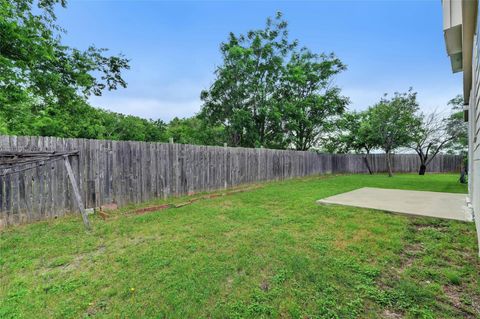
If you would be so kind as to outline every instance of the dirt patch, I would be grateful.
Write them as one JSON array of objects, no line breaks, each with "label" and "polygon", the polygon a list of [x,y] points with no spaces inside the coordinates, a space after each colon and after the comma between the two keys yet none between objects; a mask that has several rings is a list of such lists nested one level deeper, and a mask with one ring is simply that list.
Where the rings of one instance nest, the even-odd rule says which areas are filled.
[{"label": "dirt patch", "polygon": [[96,302],[93,302],[89,303],[89,306],[84,314],[88,317],[94,317],[99,312],[101,312],[105,310],[107,306],[107,303],[104,301],[100,301]]},{"label": "dirt patch", "polygon": [[[127,212],[127,214],[133,213],[139,215],[145,214],[145,213],[158,211],[175,208],[180,208],[185,206],[190,205],[198,201],[203,200],[212,199],[220,197],[232,195],[236,194],[250,191],[258,189],[264,186],[252,186],[254,187],[243,188],[230,190],[222,193],[215,193],[189,199],[185,202],[174,204],[164,204],[155,206],[151,206],[137,209],[132,212]],[[105,220],[104,216],[101,217]]]},{"label": "dirt patch", "polygon": [[420,243],[414,243],[406,246],[400,255],[400,259],[399,263],[389,268],[388,271],[377,280],[377,284],[380,289],[384,291],[387,291],[394,288],[390,285],[400,279],[402,273],[412,266],[419,255],[423,253],[424,249],[423,245]]},{"label": "dirt patch", "polygon": [[347,237],[339,238],[335,240],[333,244],[334,244],[335,248],[340,250],[344,250],[349,247],[348,246],[362,242],[363,242],[372,236],[371,232],[366,229],[361,229],[357,231],[352,235],[353,236]]},{"label": "dirt patch", "polygon": [[90,259],[94,258],[104,253],[106,249],[105,245],[101,245],[95,250],[88,252],[75,255],[73,259],[65,263],[57,265],[51,265],[40,268],[36,271],[38,275],[43,275],[48,273],[52,271],[69,272],[79,268],[83,260]]},{"label": "dirt patch", "polygon": [[[412,267],[415,262],[425,251],[425,247],[420,242],[411,242],[404,246],[404,249],[400,253],[398,262],[393,265],[377,279],[376,283],[379,289],[385,292],[388,292],[394,289],[395,283],[402,278],[402,274],[408,269]],[[381,318],[392,319],[399,319],[405,317],[404,311],[389,308],[385,308],[381,313]],[[414,233],[418,227],[414,226]]]},{"label": "dirt patch", "polygon": [[162,210],[173,207],[173,205],[169,204],[163,204],[165,205],[154,206],[142,208],[135,210],[135,213],[139,215],[149,212],[159,211]]},{"label": "dirt patch", "polygon": [[[410,280],[406,272],[414,266],[425,267],[422,259],[425,253],[426,246],[416,238],[421,235],[420,233],[425,231],[432,232],[449,232],[449,225],[444,223],[428,223],[414,222],[409,227],[410,236],[406,240],[406,244],[400,254],[397,262],[395,263],[377,279],[377,287],[381,290],[387,293],[396,289],[396,283],[401,279],[406,280]],[[477,318],[480,311],[480,298],[476,294],[466,293],[469,289],[461,283],[457,285],[441,283],[444,295],[440,295],[436,298],[436,302],[445,305],[442,307],[447,307],[459,318]],[[384,309],[381,313],[381,318],[404,318],[404,312],[394,308]],[[471,255],[465,255],[465,259],[471,259]],[[451,264],[456,264],[454,259]],[[425,282],[430,285],[430,280]],[[444,257],[448,260],[448,254]],[[477,262],[473,259],[472,263]],[[456,258],[460,257],[456,254]]]},{"label": "dirt patch", "polygon": [[462,292],[463,290],[461,286],[449,285],[443,286],[443,289],[445,294],[448,298],[451,304],[457,311],[461,313],[462,318],[477,318],[477,314],[480,313],[479,305],[478,300],[476,301],[472,300],[472,307],[467,307],[462,300]]},{"label": "dirt patch", "polygon": [[440,225],[420,225],[415,229],[418,231],[425,231],[429,230],[441,232],[444,232],[448,231],[448,227]]},{"label": "dirt patch", "polygon": [[398,272],[401,273],[412,266],[416,258],[420,255],[421,255],[424,250],[423,244],[419,243],[415,243],[413,244],[407,245],[401,255],[401,259],[402,261],[400,267],[398,268]]},{"label": "dirt patch", "polygon": [[265,292],[267,292],[269,290],[269,286],[270,286],[268,282],[269,281],[263,280],[261,284],[260,285],[261,290]]},{"label": "dirt patch", "polygon": [[388,309],[385,309],[382,314],[382,318],[389,319],[397,319],[404,318],[404,315],[393,311]]},{"label": "dirt patch", "polygon": [[72,271],[73,270],[79,268],[82,261],[83,260],[88,258],[89,259],[93,258],[100,255],[104,253],[106,249],[105,245],[101,245],[95,250],[91,252],[78,255],[69,263],[63,266],[61,270],[64,272]]}]

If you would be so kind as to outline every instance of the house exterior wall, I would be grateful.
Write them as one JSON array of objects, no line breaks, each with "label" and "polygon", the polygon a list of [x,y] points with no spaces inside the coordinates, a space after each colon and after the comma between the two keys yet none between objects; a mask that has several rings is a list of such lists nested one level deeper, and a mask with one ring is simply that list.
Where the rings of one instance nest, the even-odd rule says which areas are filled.
[{"label": "house exterior wall", "polygon": [[444,30],[446,30],[452,27],[459,25],[461,25],[462,21],[462,9],[461,2],[457,0],[443,0],[442,2],[443,12],[444,12],[443,17],[443,24]]},{"label": "house exterior wall", "polygon": [[475,28],[475,32],[472,56],[472,83],[468,108],[469,116],[468,114],[469,122],[468,126],[469,130],[469,195],[472,205],[477,231],[478,240],[480,244],[480,108],[480,60],[480,49],[478,35],[480,34],[478,24]]},{"label": "house exterior wall", "polygon": [[470,202],[477,230],[477,234],[479,245],[479,256],[480,254],[480,42],[479,44],[480,29],[478,24],[479,0],[442,0],[443,16],[443,26],[447,52],[451,60],[453,72],[463,71],[463,93],[465,105],[464,108],[468,113],[466,117],[468,120],[468,135],[469,139],[468,148],[468,199]]}]

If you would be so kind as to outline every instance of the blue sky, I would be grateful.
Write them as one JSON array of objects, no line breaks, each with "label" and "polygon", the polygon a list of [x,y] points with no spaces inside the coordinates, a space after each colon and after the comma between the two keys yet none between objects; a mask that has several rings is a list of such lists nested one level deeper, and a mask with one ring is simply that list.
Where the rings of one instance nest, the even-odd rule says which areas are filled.
[{"label": "blue sky", "polygon": [[58,9],[59,24],[69,32],[63,38],[67,44],[80,48],[85,48],[92,44],[110,49],[112,53],[122,53],[131,59],[131,69],[124,74],[129,88],[107,93],[102,97],[90,99],[94,105],[119,112],[168,121],[175,116],[186,117],[197,113],[201,106],[200,91],[209,87],[214,78],[214,70],[221,62],[219,44],[226,39],[229,32],[243,33],[251,29],[263,27],[266,18],[281,10],[289,23],[290,36],[299,40],[301,44],[316,52],[333,52],[348,66],[348,70],[337,76],[335,82],[351,100],[350,109],[361,110],[376,102],[383,94],[404,91],[411,87],[418,92],[421,106],[423,110],[445,109],[447,101],[461,92],[461,74],[452,75],[443,40],[441,8],[440,1],[266,1],[194,1],[89,1],[71,0],[66,10]]}]

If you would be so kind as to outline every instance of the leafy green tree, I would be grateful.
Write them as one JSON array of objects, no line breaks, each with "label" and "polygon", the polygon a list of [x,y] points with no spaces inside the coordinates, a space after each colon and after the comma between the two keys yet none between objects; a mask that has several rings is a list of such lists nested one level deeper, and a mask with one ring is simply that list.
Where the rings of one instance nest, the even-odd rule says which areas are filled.
[{"label": "leafy green tree", "polygon": [[275,147],[283,141],[283,133],[281,129],[281,114],[277,108],[278,104],[274,97],[280,81],[285,58],[297,44],[288,40],[287,22],[281,18],[282,14],[278,13],[275,19],[267,19],[266,27],[262,29],[249,31],[246,35],[236,35],[231,33],[227,42],[221,44],[223,63],[215,72],[217,78],[209,90],[202,91],[201,96],[203,103],[202,118],[210,122],[213,126],[224,125],[230,145],[250,147],[261,146]]},{"label": "leafy green tree", "polygon": [[368,121],[376,144],[385,151],[386,157],[386,161],[389,177],[393,176],[391,160],[391,153],[398,148],[403,147],[407,147],[413,140],[413,135],[421,124],[421,121],[417,114],[419,109],[416,97],[417,93],[410,90],[406,93],[398,93],[397,91],[391,99],[386,95],[376,104],[368,109]]},{"label": "leafy green tree", "polygon": [[102,129],[98,138],[117,140],[148,141],[160,141],[164,142],[167,140],[166,133],[166,124],[160,120],[149,120],[130,115],[126,115],[103,110],[96,109],[100,123],[99,125]]},{"label": "leafy green tree", "polygon": [[468,123],[465,121],[463,108],[464,104],[463,95],[458,95],[447,103],[452,107],[452,113],[446,120],[446,131],[448,135],[454,137],[446,145],[447,153],[463,155],[464,159],[459,180],[462,183],[467,183],[466,175],[468,174],[468,148],[469,144],[468,135]]},{"label": "leafy green tree", "polygon": [[368,156],[372,150],[378,147],[376,137],[373,133],[371,124],[369,119],[370,113],[366,111],[360,112],[345,112],[335,123],[336,131],[325,139],[326,149],[331,153],[346,153],[351,152],[364,154],[364,160],[370,174],[374,174],[373,173]]},{"label": "leafy green tree", "polygon": [[86,97],[92,94],[100,95],[104,89],[114,90],[118,87],[126,87],[126,83],[121,75],[122,70],[129,68],[128,60],[122,56],[104,56],[106,49],[99,49],[93,46],[84,51],[67,46],[61,42],[61,36],[64,30],[55,24],[56,18],[54,10],[56,4],[66,7],[66,0],[16,0],[16,1],[0,1],[0,89],[7,98],[18,92],[27,92],[29,96],[33,98],[38,107],[53,105],[60,105],[68,101]]},{"label": "leafy green tree", "polygon": [[32,104],[32,98],[24,91],[15,89],[11,90],[0,90],[0,133],[3,134],[31,135],[33,132],[31,127],[33,122],[36,120],[31,108]]},{"label": "leafy green tree", "polygon": [[458,95],[447,103],[452,109],[452,113],[446,120],[446,131],[448,135],[454,137],[454,138],[447,143],[446,148],[448,153],[453,154],[460,154],[465,156],[468,152],[468,125],[464,118],[464,113],[463,109],[464,101],[462,95]]},{"label": "leafy green tree", "polygon": [[146,138],[145,141],[167,141],[167,134],[166,136],[167,125],[163,121],[159,119],[155,120],[149,119],[151,120],[145,120],[143,119],[145,127],[145,134]]},{"label": "leafy green tree", "polygon": [[57,5],[65,7],[67,2],[61,0],[17,0],[13,1],[0,1],[0,129],[2,134],[31,135],[45,135],[69,137],[101,137],[102,129],[96,116],[98,112],[87,103],[87,97],[91,95],[101,95],[104,89],[114,90],[120,87],[126,87],[126,83],[122,77],[122,71],[129,68],[128,60],[122,56],[105,56],[106,49],[99,49],[93,46],[84,51],[64,45],[61,38],[64,31],[56,22],[54,10]]},{"label": "leafy green tree", "polygon": [[200,93],[203,104],[201,116],[204,120],[215,126],[222,125],[230,145],[249,147],[267,146],[273,148],[295,147],[296,149],[305,150],[315,145],[320,134],[325,132],[331,125],[332,117],[342,113],[349,100],[342,96],[338,88],[330,85],[334,76],[346,68],[334,55],[315,54],[304,48],[299,50],[297,41],[289,41],[288,36],[287,23],[279,12],[274,19],[268,19],[264,29],[250,31],[245,35],[230,34],[228,41],[221,44],[223,63],[216,71],[216,79],[210,89]]},{"label": "leafy green tree", "polygon": [[351,137],[351,132],[356,131],[360,123],[356,112],[345,112],[341,116],[334,120],[332,126],[332,130],[326,135],[321,138],[320,143],[320,150],[327,153],[332,153],[345,154],[351,152],[356,152],[356,150],[352,145],[353,141]]},{"label": "leafy green tree", "polygon": [[88,104],[87,99],[90,95],[101,95],[104,90],[114,90],[120,87],[126,87],[126,83],[122,76],[122,71],[129,68],[128,60],[122,56],[105,56],[107,49],[100,49],[93,46],[84,51],[64,45],[61,38],[64,31],[56,22],[54,10],[57,5],[65,8],[66,2],[62,0],[18,0],[14,1],[0,1],[0,133],[4,134],[113,139],[118,140],[166,141],[165,124],[161,120],[153,121],[94,108]]},{"label": "leafy green tree", "polygon": [[175,118],[171,121],[170,121],[166,130],[166,134],[167,138],[172,138],[177,143],[203,145],[222,145],[225,139],[223,127],[219,126],[215,127],[207,124],[200,118],[195,116],[190,118]]},{"label": "leafy green tree", "polygon": [[303,48],[300,52],[294,53],[286,66],[282,79],[280,94],[278,98],[279,102],[288,143],[293,145],[297,150],[307,150],[317,144],[319,137],[333,129],[333,119],[344,112],[346,106],[349,102],[348,98],[342,96],[339,88],[331,85],[333,76],[346,69],[344,64],[332,54],[327,56],[315,54]]}]

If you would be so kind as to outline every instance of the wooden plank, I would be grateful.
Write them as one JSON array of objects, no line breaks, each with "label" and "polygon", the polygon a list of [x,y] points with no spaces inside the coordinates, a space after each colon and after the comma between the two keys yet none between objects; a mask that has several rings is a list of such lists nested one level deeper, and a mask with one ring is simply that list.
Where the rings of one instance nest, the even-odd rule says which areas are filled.
[{"label": "wooden plank", "polygon": [[65,167],[71,183],[75,199],[82,216],[83,222],[87,230],[90,230],[91,228],[90,222],[89,222],[87,214],[83,205],[83,202],[80,196],[80,192],[78,188],[76,180],[74,175],[69,161],[68,156],[64,156],[64,159]]}]

